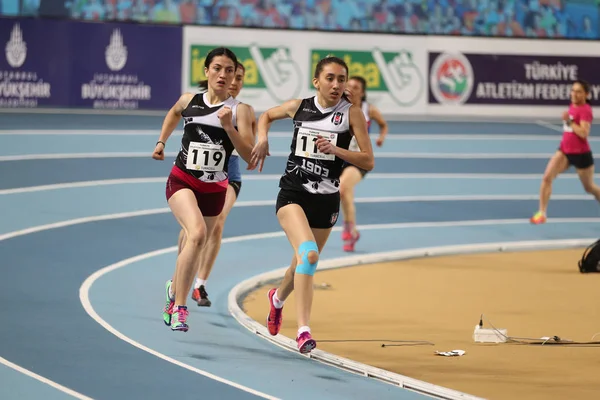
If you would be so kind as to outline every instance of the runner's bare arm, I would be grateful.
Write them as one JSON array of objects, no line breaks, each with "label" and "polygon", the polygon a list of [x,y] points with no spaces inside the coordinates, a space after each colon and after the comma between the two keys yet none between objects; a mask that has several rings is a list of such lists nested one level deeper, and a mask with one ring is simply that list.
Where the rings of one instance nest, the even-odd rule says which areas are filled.
[{"label": "runner's bare arm", "polygon": [[180,97],[167,113],[163,122],[161,133],[158,140],[161,142],[166,143],[168,139],[174,130],[181,119],[181,115],[183,111],[188,105],[194,96],[194,94],[190,93],[183,93]]},{"label": "runner's bare arm", "polygon": [[257,135],[258,139],[252,151],[251,160],[248,165],[248,169],[252,170],[259,166],[259,172],[261,172],[264,165],[265,158],[269,155],[268,132],[273,121],[288,118],[293,118],[299,107],[302,101],[301,99],[294,99],[286,102],[281,105],[272,108],[264,112],[259,118],[257,126]]},{"label": "runner's bare arm", "polygon": [[247,106],[249,107],[251,114],[252,124],[253,140],[253,144],[254,144],[256,140],[257,130],[257,123],[255,111],[253,107],[249,105]]},{"label": "runner's bare arm", "polygon": [[383,117],[380,111],[376,106],[370,105],[369,108],[369,117],[373,120],[379,125],[380,131],[377,141],[377,145],[380,146],[382,145],[388,133],[388,125],[386,121]]},{"label": "runner's bare arm", "polygon": [[229,126],[225,129],[235,148],[244,161],[249,163],[251,158],[251,153],[254,146],[254,136],[252,124],[252,112],[250,107],[246,104],[240,103],[237,107],[237,131],[233,126]]},{"label": "runner's bare arm", "polygon": [[359,168],[369,171],[374,168],[374,160],[373,151],[367,128],[366,121],[362,112],[357,106],[353,105],[350,108],[350,127],[356,138],[360,151],[353,151],[335,147],[335,155],[338,157]]},{"label": "runner's bare arm", "polygon": [[268,131],[273,121],[289,118],[293,118],[297,111],[302,101],[301,99],[292,99],[278,106],[269,109],[262,114],[261,115],[258,121],[257,127],[258,141],[267,140]]},{"label": "runner's bare arm", "polygon": [[589,121],[587,121],[581,120],[579,124],[572,122],[571,125],[572,128],[574,133],[578,136],[584,139],[588,138],[590,131],[591,125]]},{"label": "runner's bare arm", "polygon": [[164,119],[160,135],[152,155],[152,158],[158,160],[164,160],[165,154],[164,150],[168,139],[180,121],[182,113],[190,102],[194,95],[190,93],[183,93],[167,114]]}]

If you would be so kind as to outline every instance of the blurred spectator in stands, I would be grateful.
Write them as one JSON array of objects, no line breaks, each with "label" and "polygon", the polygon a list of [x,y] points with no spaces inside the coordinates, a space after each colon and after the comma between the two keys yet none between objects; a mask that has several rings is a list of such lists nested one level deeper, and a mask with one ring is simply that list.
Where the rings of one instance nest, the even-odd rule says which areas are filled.
[{"label": "blurred spectator in stands", "polygon": [[497,34],[498,36],[517,37],[521,37],[526,35],[522,27],[519,23],[515,18],[515,12],[513,8],[506,8],[502,14],[498,25]]},{"label": "blurred spectator in stands", "polygon": [[83,6],[81,7],[80,18],[87,20],[103,20],[105,17],[105,8],[102,0],[88,0],[85,2],[83,2]]},{"label": "blurred spectator in stands", "polygon": [[[35,16],[39,14],[40,0],[22,0],[21,7],[21,15],[30,16]],[[19,1],[14,1],[14,11],[11,15],[18,15],[18,5]],[[61,8],[65,9],[63,4]]]},{"label": "blurred spectator in stands", "polygon": [[149,7],[145,0],[134,0],[134,4],[131,13],[130,17],[133,21],[142,22],[146,22],[150,21],[149,12]]},{"label": "blurred spectator in stands", "polygon": [[42,4],[46,15],[60,16],[70,9],[70,18],[90,20],[108,20],[208,25],[262,27],[267,28],[404,33],[413,34],[537,37],[598,39],[599,5],[595,1],[571,0],[43,0],[0,0],[0,12],[11,16],[20,11],[21,15],[45,15],[39,12]]},{"label": "blurred spectator in stands", "polygon": [[160,0],[151,10],[151,21],[155,22],[159,22],[180,23],[181,21],[180,13],[178,5],[172,0]]},{"label": "blurred spectator in stands", "polygon": [[593,31],[592,22],[590,17],[586,15],[586,16],[583,17],[583,28],[582,37],[585,38],[589,39],[596,38],[597,34]]},{"label": "blurred spectator in stands", "polygon": [[181,23],[186,24],[195,24],[197,20],[198,8],[197,0],[182,0],[179,6],[179,10],[181,18]]}]

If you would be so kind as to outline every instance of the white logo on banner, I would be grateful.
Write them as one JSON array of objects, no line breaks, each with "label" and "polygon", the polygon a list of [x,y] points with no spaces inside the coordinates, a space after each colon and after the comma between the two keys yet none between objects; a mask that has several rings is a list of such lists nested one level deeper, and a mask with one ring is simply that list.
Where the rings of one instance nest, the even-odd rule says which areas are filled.
[{"label": "white logo on banner", "polygon": [[[37,68],[31,71],[27,71],[20,69],[24,64],[27,57],[27,46],[23,38],[23,32],[18,23],[15,23],[5,47],[5,52],[7,63],[13,69],[7,70],[0,70],[0,108],[11,107],[38,107],[38,99],[49,99],[51,96],[51,85],[37,74],[41,71]],[[30,63],[35,65],[35,58]]]},{"label": "white logo on banner", "polygon": [[285,101],[297,96],[301,88],[301,71],[297,64],[290,55],[290,50],[281,46],[269,56],[264,58],[260,48],[255,44],[249,45],[249,51],[260,72],[268,90],[273,98],[279,101]]},{"label": "white logo on banner", "polygon": [[110,70],[114,71],[118,71],[122,69],[125,65],[127,61],[127,49],[123,42],[123,38],[121,34],[119,29],[115,29],[111,35],[110,44],[107,46],[105,54],[106,62]]},{"label": "white logo on banner", "polygon": [[424,79],[418,67],[414,62],[412,58],[412,52],[406,50],[400,51],[390,61],[386,61],[383,53],[380,49],[376,48],[372,52],[372,56],[384,78],[390,97],[396,101],[400,106],[409,106],[414,104],[421,97],[424,86]]},{"label": "white logo on banner", "polygon": [[105,56],[106,65],[113,73],[102,73],[98,72],[93,74],[93,79],[81,85],[81,100],[91,100],[93,108],[100,109],[135,109],[139,108],[139,101],[146,101],[151,99],[151,86],[146,84],[135,74],[129,74],[117,73],[123,69],[127,62],[128,53],[127,48],[124,44],[123,37],[119,29],[114,29],[111,35],[110,44],[106,47]]},{"label": "white logo on banner", "polygon": [[24,64],[27,54],[27,49],[25,41],[24,43],[22,32],[18,23],[16,23],[13,28],[10,38],[6,45],[5,49],[7,61],[10,66],[14,68],[19,68]]}]

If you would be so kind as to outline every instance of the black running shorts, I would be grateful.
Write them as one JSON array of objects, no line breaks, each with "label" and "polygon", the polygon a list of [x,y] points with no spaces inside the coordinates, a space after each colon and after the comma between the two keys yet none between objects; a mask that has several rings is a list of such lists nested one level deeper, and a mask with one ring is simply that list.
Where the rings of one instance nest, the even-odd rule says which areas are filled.
[{"label": "black running shorts", "polygon": [[594,165],[594,161],[593,157],[592,152],[585,152],[587,153],[573,154],[568,154],[564,153],[568,160],[570,166],[574,166],[577,169],[585,169],[593,165]]},{"label": "black running shorts", "polygon": [[331,194],[312,194],[305,191],[297,191],[284,189],[280,189],[276,203],[276,214],[283,207],[290,204],[297,204],[302,208],[307,218],[310,227],[317,229],[328,229],[333,227],[336,223],[338,218],[340,205],[340,196],[339,192]]}]

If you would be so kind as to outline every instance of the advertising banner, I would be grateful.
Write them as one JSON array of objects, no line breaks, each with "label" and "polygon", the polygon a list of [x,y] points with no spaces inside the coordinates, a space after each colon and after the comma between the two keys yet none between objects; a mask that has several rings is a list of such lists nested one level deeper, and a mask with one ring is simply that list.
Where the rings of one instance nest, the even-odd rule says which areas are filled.
[{"label": "advertising banner", "polygon": [[319,60],[329,54],[343,58],[348,65],[350,75],[360,75],[367,80],[367,100],[378,107],[385,114],[426,114],[427,57],[424,38],[404,37],[399,41],[397,35],[371,35],[330,32],[308,32],[185,26],[183,38],[183,69],[182,90],[195,92],[199,81],[204,79],[204,62],[209,51],[216,47],[225,46],[231,49],[245,66],[246,72],[244,88],[238,99],[253,106],[259,113],[290,99],[310,97],[316,93],[312,82],[315,67]]},{"label": "advertising banner", "polygon": [[0,108],[64,107],[68,106],[69,64],[68,66],[69,52],[68,44],[69,38],[69,22],[65,21],[0,18],[0,42],[3,51],[0,57]]},{"label": "advertising banner", "polygon": [[[238,59],[245,67],[244,89],[240,99],[245,98],[250,100],[250,104],[259,109],[261,104],[267,104],[271,106],[299,96],[301,88],[302,74],[300,67],[296,60],[292,58],[289,48],[281,46],[277,47],[264,46],[260,47],[254,43],[245,46],[225,45],[235,53]],[[223,45],[207,41],[196,41],[187,47],[190,56],[189,71],[186,75],[187,79],[185,90],[193,92],[199,81],[206,79],[204,72],[206,56],[212,49]]]},{"label": "advertising banner", "polygon": [[181,27],[165,26],[151,26],[109,23],[93,24],[82,22],[71,22],[71,58],[72,68],[70,92],[72,106],[101,109],[158,109],[167,110],[175,103],[181,94],[179,84],[181,80],[181,51],[182,31]]},{"label": "advertising banner", "polygon": [[310,57],[311,61],[310,71],[314,71],[319,60],[330,54],[342,58],[348,64],[350,77],[355,75],[362,76],[366,80],[369,93],[368,100],[374,100],[378,104],[385,104],[391,111],[416,106],[423,96],[426,84],[424,75],[420,67],[413,59],[413,51],[405,49],[394,51],[382,51],[378,48],[374,48],[369,51],[342,50],[336,49],[311,49]]},{"label": "advertising banner", "polygon": [[429,52],[430,79],[429,102],[449,105],[468,104],[522,106],[564,106],[569,103],[571,87],[574,80],[585,79],[591,83],[591,100],[597,100],[600,95],[600,76],[597,72],[600,64],[600,57],[593,57],[546,55],[483,54],[452,52]]},{"label": "advertising banner", "polygon": [[568,104],[572,82],[578,78],[591,82],[591,101],[600,105],[600,56],[595,56],[597,43],[516,39],[416,36],[212,27],[204,26],[164,26],[117,23],[88,23],[81,21],[0,18],[0,40],[3,50],[0,56],[0,108],[29,107],[140,110],[168,110],[184,91],[196,92],[198,82],[204,79],[205,57],[212,48],[223,46],[230,47],[246,69],[245,85],[238,99],[253,106],[259,113],[292,98],[304,98],[314,95],[313,78],[315,67],[319,60],[329,55],[339,56],[348,64],[350,76],[360,75],[367,81],[367,101],[376,106],[386,115],[421,115],[555,118]]},{"label": "advertising banner", "polygon": [[166,110],[172,106],[180,96],[182,28],[170,26],[148,26],[128,24],[98,23],[36,19],[12,19],[2,18],[0,22],[0,40],[3,44],[4,51],[0,59],[0,108],[22,108],[33,107],[119,109]]}]

